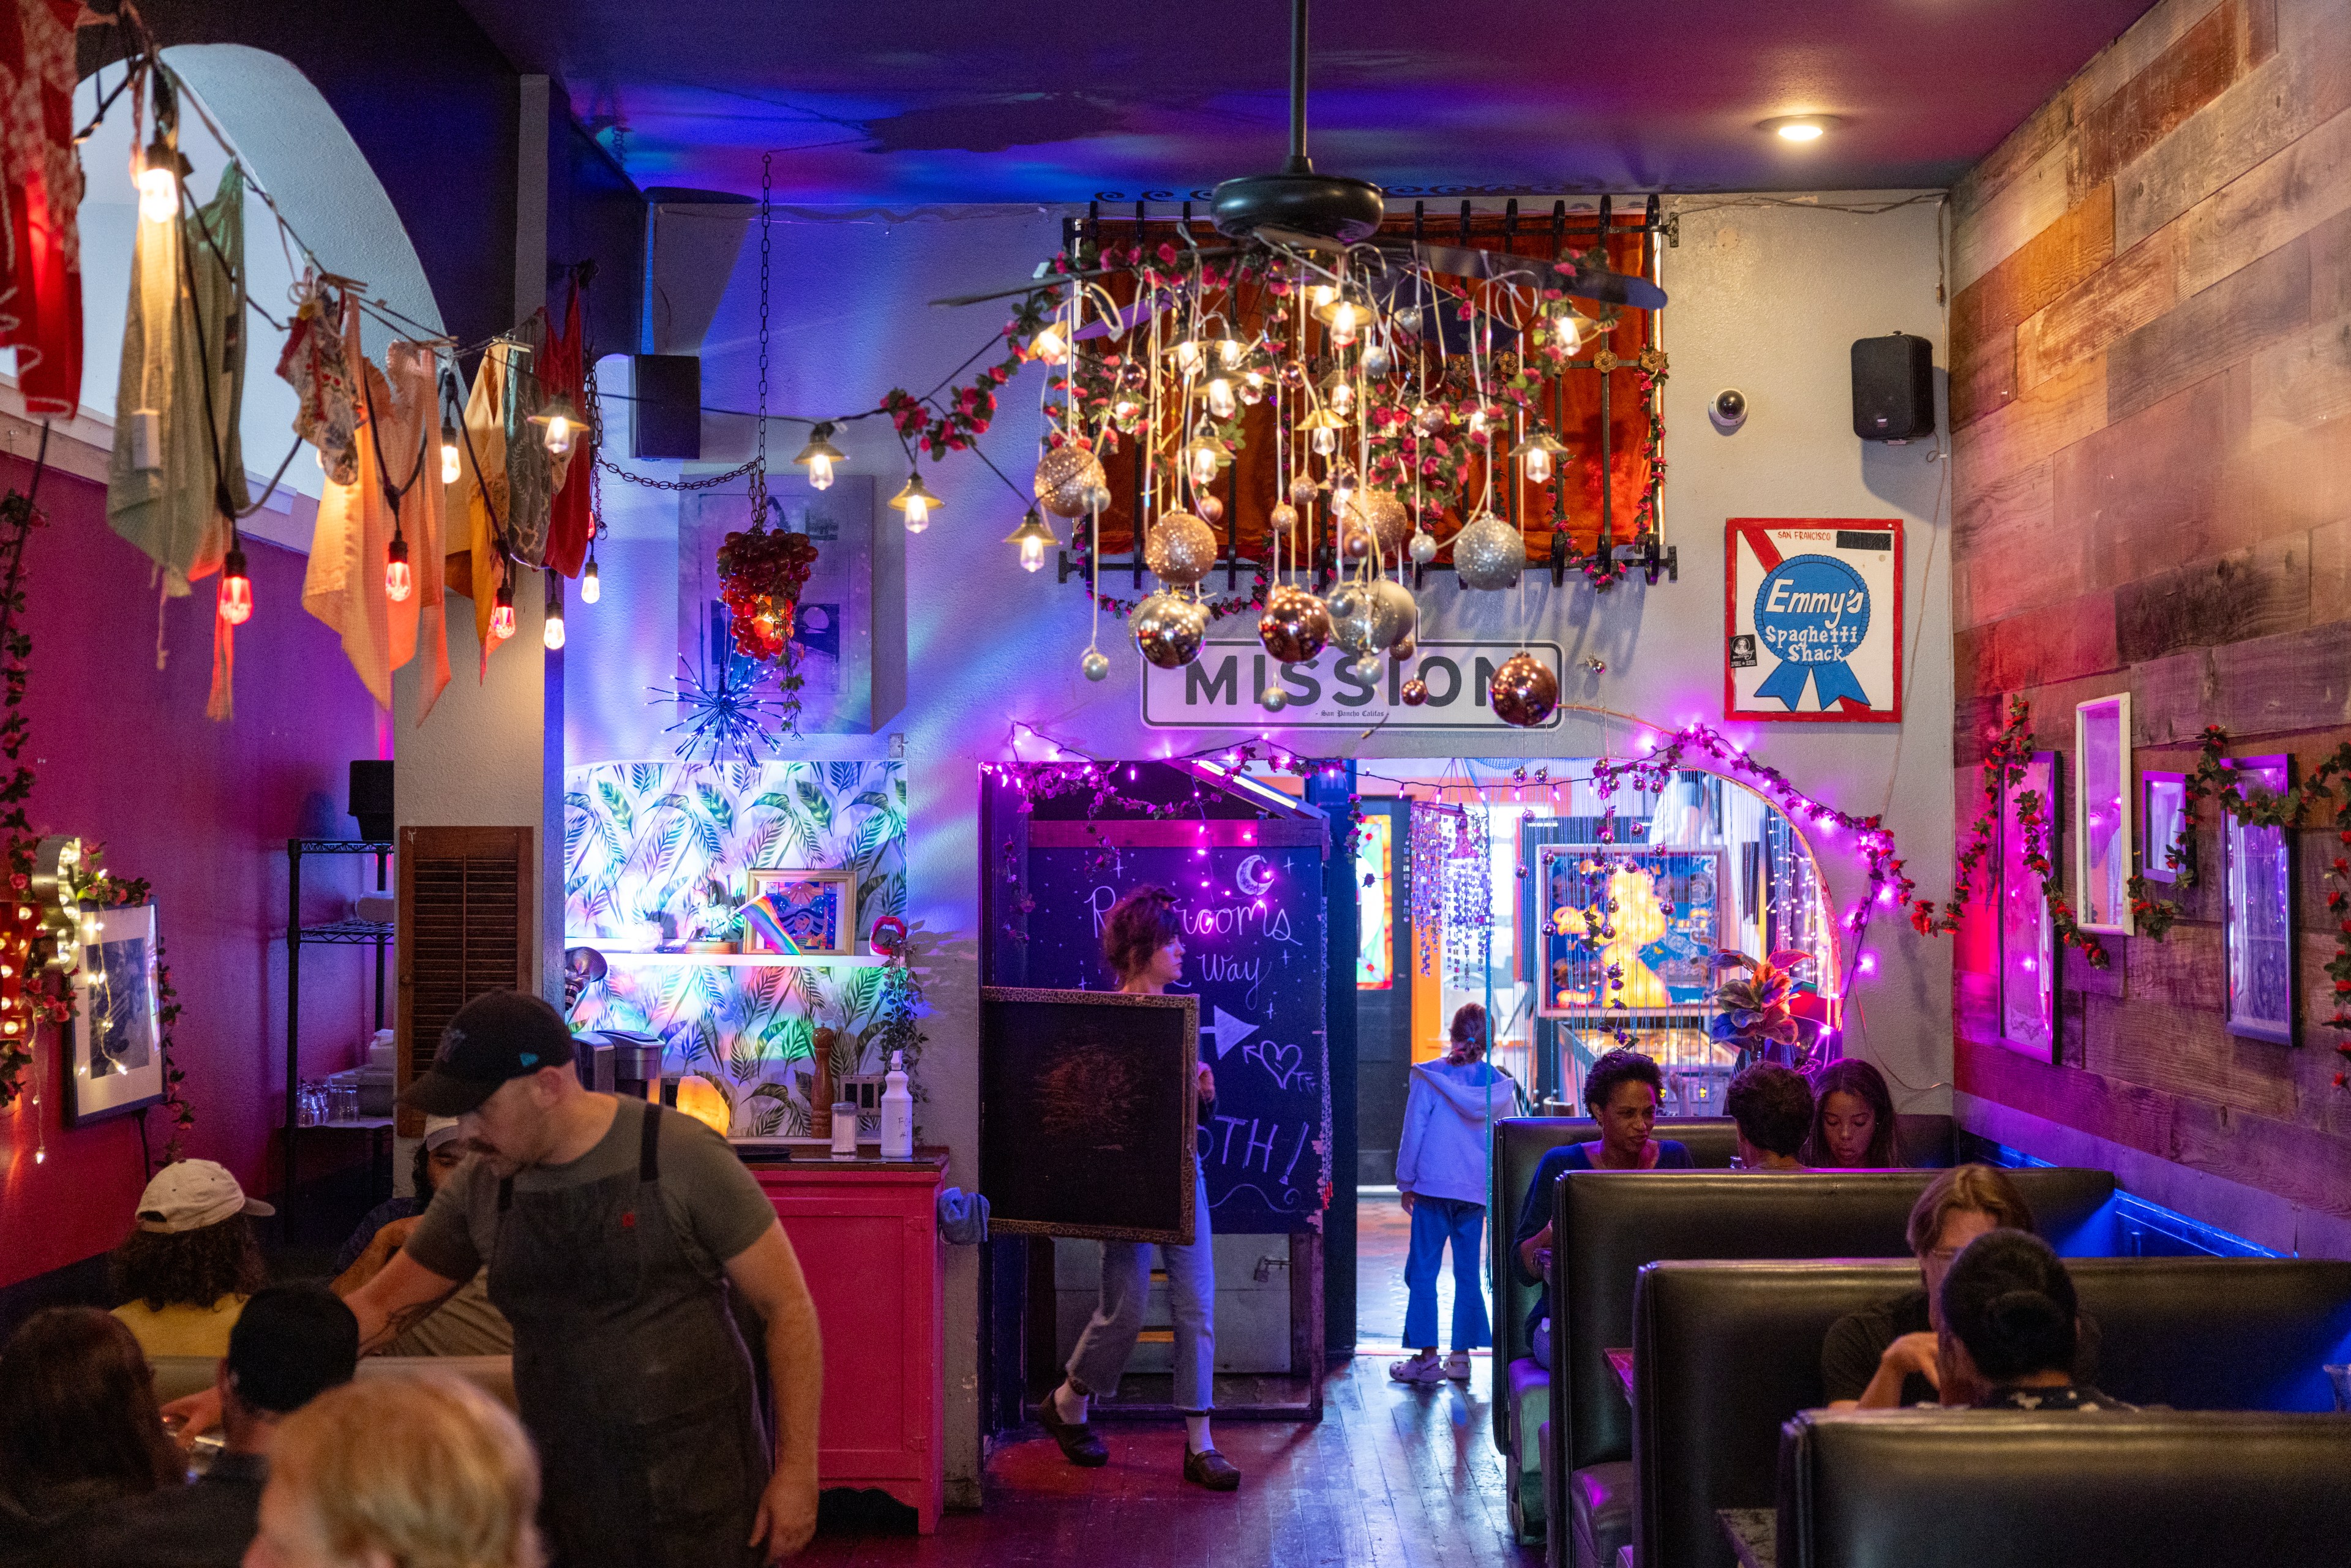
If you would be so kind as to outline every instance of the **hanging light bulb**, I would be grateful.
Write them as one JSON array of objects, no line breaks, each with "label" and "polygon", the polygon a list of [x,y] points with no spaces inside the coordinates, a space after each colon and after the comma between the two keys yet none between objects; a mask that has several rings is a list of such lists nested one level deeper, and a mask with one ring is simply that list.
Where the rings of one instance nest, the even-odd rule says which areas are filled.
[{"label": "hanging light bulb", "polygon": [[1039,570],[1044,563],[1045,549],[1058,546],[1059,540],[1033,506],[1025,513],[1021,522],[1003,541],[1019,546],[1019,562],[1023,569],[1032,573]]},{"label": "hanging light bulb", "polygon": [[172,220],[179,214],[182,180],[185,171],[185,161],[159,130],[140,162],[136,182],[140,195],[140,210],[142,220],[158,224]]},{"label": "hanging light bulb", "polygon": [[1357,478],[1352,469],[1343,470],[1332,480],[1332,502],[1334,512],[1343,517],[1357,488]]},{"label": "hanging light bulb", "polygon": [[1232,459],[1231,450],[1222,441],[1204,433],[1183,449],[1182,455],[1195,487],[1204,487],[1212,484],[1220,469]]},{"label": "hanging light bulb", "polygon": [[831,438],[837,429],[833,422],[826,421],[816,423],[812,429],[810,441],[793,460],[807,466],[809,482],[813,489],[822,490],[830,487],[834,479],[834,464],[846,461],[846,455],[832,444]]},{"label": "hanging light bulb", "polygon": [[1187,376],[1196,373],[1204,362],[1207,351],[1200,340],[1186,339],[1174,343],[1170,350],[1172,361],[1179,373]]},{"label": "hanging light bulb", "polygon": [[1357,297],[1343,292],[1314,310],[1314,315],[1329,329],[1332,344],[1343,347],[1352,343],[1371,319],[1371,312],[1367,304]]},{"label": "hanging light bulb", "polygon": [[394,538],[388,545],[385,585],[387,597],[393,602],[402,602],[409,599],[413,591],[413,576],[411,568],[409,545],[402,535],[396,531]]},{"label": "hanging light bulb", "polygon": [[1031,338],[1029,350],[1030,359],[1050,365],[1060,365],[1068,359],[1069,344],[1059,322],[1050,321]]},{"label": "hanging light bulb", "polygon": [[445,422],[442,429],[440,445],[440,467],[442,482],[446,485],[458,483],[462,474],[461,451],[457,431]]},{"label": "hanging light bulb", "polygon": [[1268,386],[1268,379],[1262,371],[1252,369],[1243,374],[1238,396],[1244,403],[1253,406],[1263,401]]},{"label": "hanging light bulb", "polygon": [[528,422],[541,427],[546,447],[550,455],[559,456],[569,453],[582,423],[575,406],[565,393],[558,392],[539,412],[528,416]]},{"label": "hanging light bulb", "polygon": [[1311,285],[1306,293],[1310,306],[1319,314],[1322,308],[1332,304],[1338,298],[1339,288],[1334,283],[1321,282]]},{"label": "hanging light bulb", "polygon": [[1470,412],[1466,423],[1468,432],[1473,436],[1484,434],[1489,427],[1489,412],[1482,404]]},{"label": "hanging light bulb", "polygon": [[1355,394],[1353,382],[1343,373],[1333,374],[1326,386],[1326,395],[1329,406],[1333,413],[1343,416],[1352,413],[1354,405]]},{"label": "hanging light bulb", "polygon": [[1538,485],[1548,483],[1552,476],[1557,460],[1572,455],[1571,449],[1540,428],[1519,446],[1527,482]]},{"label": "hanging light bulb", "polygon": [[1212,346],[1221,367],[1228,371],[1238,371],[1248,353],[1248,345],[1236,338],[1226,336],[1215,340]]},{"label": "hanging light bulb", "polygon": [[549,651],[561,650],[567,641],[561,574],[551,570],[546,573],[547,588],[542,634],[543,645]]},{"label": "hanging light bulb", "polygon": [[1204,393],[1206,404],[1211,415],[1220,420],[1230,420],[1238,411],[1238,397],[1233,381],[1228,376],[1217,374],[1210,378],[1206,384]]},{"label": "hanging light bulb", "polygon": [[928,528],[931,513],[942,504],[937,497],[926,488],[918,472],[913,473],[901,491],[891,498],[889,505],[904,514],[905,532],[917,535]]},{"label": "hanging light bulb", "polygon": [[1338,434],[1347,423],[1327,408],[1317,410],[1300,421],[1298,428],[1308,434],[1311,449],[1317,454],[1327,457],[1337,451]]},{"label": "hanging light bulb", "polygon": [[217,612],[221,619],[232,625],[243,624],[251,618],[254,603],[246,555],[240,548],[233,547],[225,557],[218,591]]},{"label": "hanging light bulb", "polygon": [[583,570],[580,586],[580,597],[583,603],[592,605],[598,602],[601,597],[601,584],[597,561],[591,552]]},{"label": "hanging light bulb", "polygon": [[494,643],[501,643],[514,636],[517,631],[517,620],[510,582],[502,582],[496,594],[494,607],[489,624],[489,632]]}]

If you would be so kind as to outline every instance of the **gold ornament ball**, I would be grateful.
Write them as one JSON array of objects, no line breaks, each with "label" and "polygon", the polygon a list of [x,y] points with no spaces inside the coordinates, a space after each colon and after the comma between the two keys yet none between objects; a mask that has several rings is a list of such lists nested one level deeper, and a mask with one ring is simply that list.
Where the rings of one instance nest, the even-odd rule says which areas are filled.
[{"label": "gold ornament ball", "polygon": [[1455,561],[1462,587],[1479,591],[1499,591],[1516,584],[1524,562],[1524,546],[1518,533],[1494,513],[1485,511],[1474,518],[1454,538]]},{"label": "gold ornament ball", "polygon": [[1129,624],[1139,652],[1153,664],[1163,669],[1178,669],[1196,659],[1207,630],[1208,616],[1204,605],[1162,591],[1145,597],[1130,614]]},{"label": "gold ornament ball", "polygon": [[1260,705],[1267,712],[1280,712],[1287,706],[1289,698],[1286,690],[1277,684],[1269,684],[1259,695]]},{"label": "gold ornament ball", "polygon": [[1038,463],[1033,487],[1038,502],[1055,516],[1072,518],[1087,515],[1089,493],[1099,489],[1107,496],[1106,475],[1094,453],[1074,444],[1065,444],[1046,452]]},{"label": "gold ornament ball", "polygon": [[1221,521],[1225,509],[1222,501],[1213,496],[1202,496],[1196,500],[1197,514],[1203,520],[1212,525]]},{"label": "gold ornament ball", "polygon": [[1274,533],[1286,534],[1294,528],[1299,519],[1299,508],[1287,502],[1281,502],[1271,507],[1269,516],[1269,526]]},{"label": "gold ornament ball", "polygon": [[1215,564],[1217,548],[1214,531],[1197,516],[1180,511],[1166,514],[1146,535],[1144,552],[1146,568],[1164,582],[1175,587],[1190,587],[1204,578]]},{"label": "gold ornament ball", "polygon": [[1426,702],[1428,694],[1426,683],[1417,677],[1404,682],[1400,691],[1401,699],[1405,706],[1415,707],[1422,706]]},{"label": "gold ornament ball", "polygon": [[1292,481],[1290,492],[1290,504],[1301,513],[1312,506],[1317,495],[1317,487],[1314,481],[1308,477],[1301,476]]},{"label": "gold ornament ball", "polygon": [[1490,692],[1494,713],[1507,723],[1520,727],[1533,727],[1545,722],[1557,709],[1559,692],[1557,677],[1551,669],[1528,653],[1521,652],[1511,656],[1495,672]]},{"label": "gold ornament ball", "polygon": [[1408,632],[1395,643],[1389,649],[1389,657],[1399,664],[1406,664],[1416,656],[1417,652],[1416,637]]},{"label": "gold ornament ball", "polygon": [[1381,578],[1370,584],[1378,619],[1375,631],[1378,647],[1392,649],[1401,642],[1413,637],[1417,626],[1417,605],[1411,593],[1403,584],[1392,579]]},{"label": "gold ornament ball", "polygon": [[1261,643],[1271,656],[1283,663],[1304,663],[1313,660],[1332,639],[1332,624],[1329,610],[1320,598],[1294,585],[1283,584],[1272,589],[1259,623]]},{"label": "gold ornament ball", "polygon": [[1391,559],[1406,539],[1412,528],[1404,503],[1391,491],[1372,489],[1356,491],[1346,507],[1345,520],[1350,535],[1368,531],[1376,542],[1382,559]]},{"label": "gold ornament ball", "polygon": [[1090,650],[1081,659],[1081,672],[1089,682],[1101,682],[1108,676],[1111,667],[1109,659],[1098,650]]}]

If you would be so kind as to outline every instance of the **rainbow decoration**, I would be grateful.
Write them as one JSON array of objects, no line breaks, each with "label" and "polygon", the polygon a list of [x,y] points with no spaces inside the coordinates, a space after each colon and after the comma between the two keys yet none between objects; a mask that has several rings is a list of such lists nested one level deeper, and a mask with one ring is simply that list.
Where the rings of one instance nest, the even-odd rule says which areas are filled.
[{"label": "rainbow decoration", "polygon": [[767,950],[777,955],[799,955],[802,950],[786,930],[784,921],[789,917],[788,911],[778,903],[776,890],[770,890],[743,904],[737,912],[750,930],[755,931],[767,946]]}]

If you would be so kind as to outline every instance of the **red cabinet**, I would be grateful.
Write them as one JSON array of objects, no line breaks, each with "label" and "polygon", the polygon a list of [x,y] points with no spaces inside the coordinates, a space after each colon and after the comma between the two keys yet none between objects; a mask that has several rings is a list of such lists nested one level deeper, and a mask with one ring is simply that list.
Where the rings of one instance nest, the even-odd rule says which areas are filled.
[{"label": "red cabinet", "polygon": [[814,1299],[823,1337],[824,1372],[819,1463],[820,1486],[879,1490],[917,1511],[922,1533],[935,1531],[943,1501],[943,1284],[935,1203],[947,1169],[945,1150],[923,1150],[913,1163],[809,1157],[751,1166],[777,1211]]}]

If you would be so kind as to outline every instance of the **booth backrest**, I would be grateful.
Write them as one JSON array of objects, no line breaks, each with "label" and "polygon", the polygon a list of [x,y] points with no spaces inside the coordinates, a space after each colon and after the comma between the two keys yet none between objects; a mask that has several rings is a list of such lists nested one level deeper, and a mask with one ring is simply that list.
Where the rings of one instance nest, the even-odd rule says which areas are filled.
[{"label": "booth backrest", "polygon": [[[475,1384],[511,1410],[517,1408],[510,1356],[372,1356],[360,1359],[357,1375],[364,1378],[428,1372],[461,1377]],[[218,1360],[208,1356],[159,1356],[149,1358],[158,1403],[166,1403],[214,1386]]]},{"label": "booth backrest", "polygon": [[[1667,1259],[1904,1259],[1909,1257],[1906,1233],[1908,1213],[1934,1174],[1927,1171],[1765,1174],[1699,1171],[1682,1174],[1579,1172],[1561,1182],[1554,1195],[1552,1400],[1555,1469],[1562,1477],[1593,1463],[1631,1457],[1631,1415],[1603,1353],[1632,1343],[1634,1281],[1642,1265]],[[2065,1167],[2037,1167],[2009,1172],[2036,1217],[2040,1232],[2061,1254],[2078,1255],[2085,1233],[2105,1239],[2113,1228],[2093,1222],[2115,1193],[2109,1172]]]},{"label": "booth backrest", "polygon": [[2265,1568],[2338,1568],[2346,1560],[2345,1520],[2351,1517],[2351,1421],[2331,1415],[2217,1412],[2066,1413],[1890,1411],[1807,1414],[1789,1423],[1782,1441],[1777,1561],[1781,1568],[2197,1568],[2260,1563]]},{"label": "booth backrest", "polygon": [[[1717,1509],[1770,1507],[1775,1492],[1780,1427],[1796,1412],[1823,1404],[1819,1355],[1829,1327],[1842,1315],[1917,1284],[1915,1263],[1842,1261],[1660,1262],[1643,1269],[1636,1285],[1633,1337],[1637,1380],[1632,1423],[1637,1479],[1635,1535],[1640,1562],[1687,1568],[1729,1568],[1735,1559],[1714,1522]],[[2323,1364],[2342,1360],[2351,1334],[2351,1263],[2284,1259],[2078,1259],[2069,1263],[2082,1307],[2101,1329],[2100,1387],[2133,1403],[2190,1409],[2328,1410],[2333,1401]]]}]

